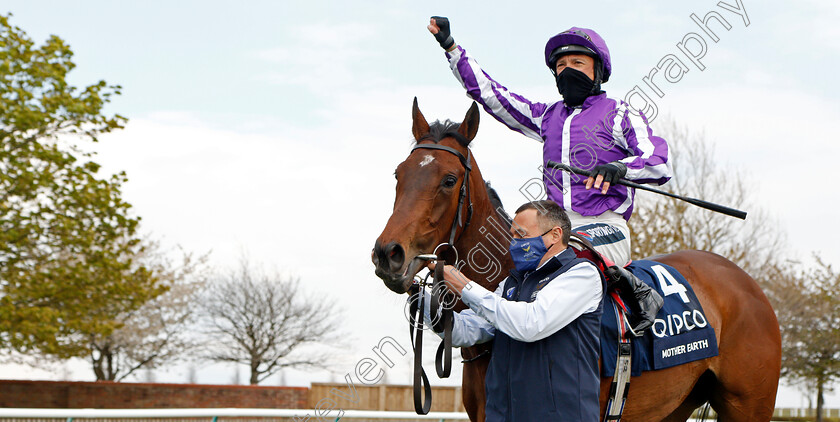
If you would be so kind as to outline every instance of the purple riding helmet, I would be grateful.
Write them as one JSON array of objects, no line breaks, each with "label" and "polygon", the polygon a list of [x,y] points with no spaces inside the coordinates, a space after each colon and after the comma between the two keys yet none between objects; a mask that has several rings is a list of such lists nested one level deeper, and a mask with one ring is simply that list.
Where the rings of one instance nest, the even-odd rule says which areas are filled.
[{"label": "purple riding helmet", "polygon": [[573,27],[552,37],[548,41],[545,48],[545,58],[546,64],[553,74],[556,70],[555,62],[561,55],[569,53],[575,53],[586,54],[596,58],[600,65],[596,67],[596,80],[600,79],[600,82],[607,82],[611,73],[611,62],[609,50],[604,40],[594,30],[583,28]]}]

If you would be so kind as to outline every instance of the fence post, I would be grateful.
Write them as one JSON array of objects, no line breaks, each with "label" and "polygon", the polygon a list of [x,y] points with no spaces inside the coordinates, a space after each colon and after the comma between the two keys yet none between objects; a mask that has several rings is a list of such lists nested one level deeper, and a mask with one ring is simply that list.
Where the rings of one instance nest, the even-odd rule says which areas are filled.
[{"label": "fence post", "polygon": [[383,384],[379,386],[379,403],[378,410],[382,411],[386,410],[386,402],[387,396],[386,389],[386,385]]}]

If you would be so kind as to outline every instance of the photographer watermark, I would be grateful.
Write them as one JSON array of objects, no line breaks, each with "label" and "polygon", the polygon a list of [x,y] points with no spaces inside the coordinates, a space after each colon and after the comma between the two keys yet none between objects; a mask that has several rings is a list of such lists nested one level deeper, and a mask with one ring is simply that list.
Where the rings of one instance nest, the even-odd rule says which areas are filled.
[{"label": "photographer watermark", "polygon": [[[376,384],[382,380],[385,374],[382,364],[389,369],[396,365],[387,353],[397,352],[404,357],[408,351],[390,336],[385,336],[371,350],[378,360],[373,357],[366,357],[359,360],[356,364],[353,371],[345,374],[345,388],[339,388],[335,387],[330,390],[330,397],[321,398],[314,406],[314,417],[320,420],[337,420],[344,416],[344,411],[337,400],[342,400],[352,403],[359,403],[360,397],[355,387],[353,376],[362,384],[368,386]],[[294,417],[292,421],[309,421],[312,416],[308,415],[300,417]]]},{"label": "photographer watermark", "polygon": [[[681,81],[691,68],[689,63],[701,71],[707,69],[703,61],[709,50],[707,38],[714,43],[719,42],[722,29],[728,31],[734,26],[729,22],[739,18],[747,28],[750,20],[742,0],[734,0],[734,5],[720,0],[716,5],[719,9],[708,11],[702,18],[693,12],[688,16],[700,30],[686,33],[676,45],[678,52],[665,54],[642,80],[642,84],[635,85],[612,111],[606,113],[602,119],[581,128],[587,141],[571,145],[563,164],[589,171],[597,165],[601,154],[619,147],[626,150],[639,149],[643,155],[620,160],[632,166],[634,160],[648,160],[642,170],[635,171],[656,180],[656,166],[667,166],[665,161],[650,160],[659,152],[659,140],[648,132],[648,125],[658,116],[658,108],[653,97],[664,98],[666,89],[664,82],[674,84]],[[464,256],[450,264],[455,267],[446,272],[445,277],[465,277],[460,271],[468,269],[474,276],[480,276],[489,286],[507,277],[502,272],[511,242],[510,221],[501,221],[506,214],[500,207],[487,218],[478,229],[481,238]],[[549,198],[549,190],[563,197],[563,205],[571,209],[572,182],[579,183],[584,177],[539,165],[535,175],[522,184],[519,191],[527,201],[533,203],[542,215],[546,212],[537,202]],[[442,305],[439,309],[452,309],[459,301],[458,295],[444,287],[445,283],[429,292]],[[620,214],[628,210],[634,196],[632,190],[627,188],[627,199],[616,213]],[[412,321],[409,306],[420,298],[415,294],[409,298],[405,309],[408,321]],[[434,324],[443,314],[429,315],[424,312]]]},{"label": "photographer watermark", "polygon": [[[706,55],[709,49],[709,45],[704,37],[696,32],[688,32],[676,46],[680,54],[666,54],[642,79],[646,89],[637,84],[624,96],[624,100],[636,114],[640,112],[647,117],[648,122],[652,122],[658,115],[658,108],[655,102],[647,92],[648,89],[659,98],[664,98],[665,92],[660,85],[663,81],[673,84],[679,82],[690,69],[683,60],[684,59],[694,65],[699,71],[703,71],[707,68],[701,61]],[[735,0],[735,6],[722,1],[716,4],[722,11],[714,10],[709,11],[702,19],[693,13],[689,17],[712,42],[717,43],[720,39],[719,34],[722,29],[731,30],[732,25],[721,12],[730,12],[726,15],[731,19],[738,19],[734,16],[740,17],[745,27],[749,27],[750,21],[742,0]],[[656,77],[661,74],[661,78]]]}]

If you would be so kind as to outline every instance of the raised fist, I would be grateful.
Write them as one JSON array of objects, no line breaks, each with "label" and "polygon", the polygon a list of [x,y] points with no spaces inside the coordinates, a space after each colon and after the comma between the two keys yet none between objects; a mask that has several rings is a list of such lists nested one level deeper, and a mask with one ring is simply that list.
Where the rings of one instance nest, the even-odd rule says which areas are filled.
[{"label": "raised fist", "polygon": [[449,21],[447,17],[434,16],[430,18],[430,23],[427,27],[444,50],[449,50],[454,44],[454,40],[451,35]]}]

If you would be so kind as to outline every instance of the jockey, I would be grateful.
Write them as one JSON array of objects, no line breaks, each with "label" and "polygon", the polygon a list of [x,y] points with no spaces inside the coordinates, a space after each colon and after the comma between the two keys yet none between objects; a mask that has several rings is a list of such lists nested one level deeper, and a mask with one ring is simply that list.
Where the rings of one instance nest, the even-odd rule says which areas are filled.
[{"label": "jockey", "polygon": [[590,171],[597,177],[586,177],[548,169],[541,170],[548,197],[566,210],[571,221],[573,232],[590,241],[600,253],[617,265],[608,269],[609,276],[617,282],[632,312],[631,319],[632,331],[639,332],[652,325],[663,299],[623,267],[630,262],[630,233],[627,222],[633,211],[634,189],[615,183],[622,178],[639,183],[665,184],[671,176],[667,145],[664,139],[654,136],[644,116],[622,101],[609,98],[600,86],[608,81],[612,71],[609,51],[603,39],[593,30],[573,27],[550,38],[545,46],[545,62],[551,71],[563,100],[548,104],[531,101],[512,92],[491,78],[465,50],[454,42],[447,17],[431,17],[428,29],[445,50],[450,67],[469,97],[481,104],[488,113],[511,129],[543,143],[543,158]]}]

